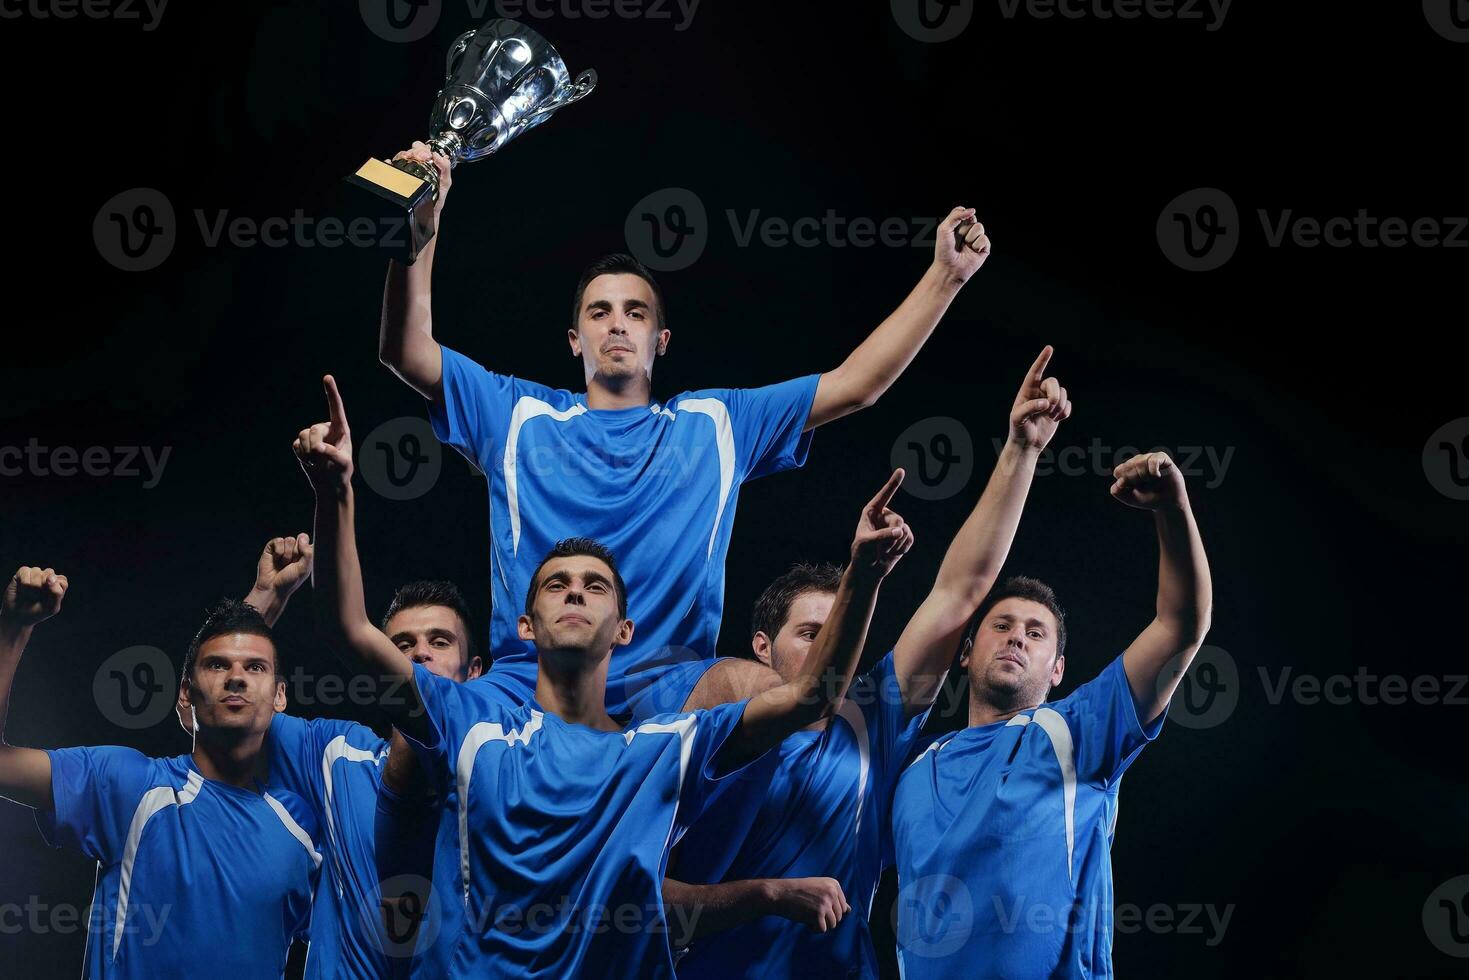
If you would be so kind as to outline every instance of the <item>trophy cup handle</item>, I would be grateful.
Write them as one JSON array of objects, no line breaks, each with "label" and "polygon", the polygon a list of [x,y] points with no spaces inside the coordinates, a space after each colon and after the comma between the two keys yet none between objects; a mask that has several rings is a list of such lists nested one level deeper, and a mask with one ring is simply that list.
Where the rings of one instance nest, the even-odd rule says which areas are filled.
[{"label": "trophy cup handle", "polygon": [[575,80],[558,90],[556,94],[541,107],[537,114],[554,111],[580,100],[590,94],[596,86],[598,81],[598,76],[596,70],[588,69],[580,73]]},{"label": "trophy cup handle", "polygon": [[477,31],[472,28],[460,35],[451,45],[446,55],[446,83],[453,77],[456,67],[457,59],[462,56]]}]

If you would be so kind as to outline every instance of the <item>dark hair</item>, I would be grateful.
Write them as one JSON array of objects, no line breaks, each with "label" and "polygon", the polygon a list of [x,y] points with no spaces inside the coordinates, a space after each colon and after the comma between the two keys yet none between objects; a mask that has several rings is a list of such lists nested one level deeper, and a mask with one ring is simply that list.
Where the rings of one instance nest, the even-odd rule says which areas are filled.
[{"label": "dark hair", "polygon": [[591,281],[601,275],[630,274],[642,278],[649,286],[655,297],[657,322],[660,328],[667,328],[667,310],[663,294],[651,271],[634,257],[624,253],[614,253],[601,257],[583,270],[575,288],[573,302],[572,329],[578,328],[585,290]]},{"label": "dark hair", "polygon": [[841,567],[830,563],[797,563],[770,583],[755,602],[752,613],[751,636],[761,631],[773,640],[786,623],[791,607],[799,596],[808,593],[835,593],[838,589],[842,573]]},{"label": "dark hair", "polygon": [[611,572],[618,605],[619,618],[627,618],[627,592],[614,556],[610,550],[595,540],[581,536],[559,540],[544,557],[535,569],[526,595],[525,614],[531,616],[541,570],[550,560],[581,555],[595,558],[607,565]]},{"label": "dark hair", "polygon": [[473,623],[466,600],[457,586],[452,582],[445,580],[417,580],[403,585],[396,590],[381,620],[381,627],[386,632],[388,622],[399,612],[406,609],[433,606],[448,608],[457,615],[464,627],[465,635],[460,638],[466,667],[476,654],[473,636]]},{"label": "dark hair", "polygon": [[284,677],[279,651],[276,646],[272,631],[259,611],[249,604],[240,600],[222,599],[207,611],[205,621],[187,647],[182,668],[182,676],[185,680],[191,677],[200,647],[211,639],[221,636],[239,634],[262,636],[271,641],[276,678]]},{"label": "dark hair", "polygon": [[1034,577],[1013,576],[997,587],[992,589],[980,606],[972,620],[966,636],[965,645],[972,640],[980,625],[993,607],[1005,599],[1016,598],[1032,601],[1045,607],[1051,612],[1057,623],[1056,641],[1057,657],[1064,655],[1067,634],[1065,620],[1065,614],[1052,588]]}]

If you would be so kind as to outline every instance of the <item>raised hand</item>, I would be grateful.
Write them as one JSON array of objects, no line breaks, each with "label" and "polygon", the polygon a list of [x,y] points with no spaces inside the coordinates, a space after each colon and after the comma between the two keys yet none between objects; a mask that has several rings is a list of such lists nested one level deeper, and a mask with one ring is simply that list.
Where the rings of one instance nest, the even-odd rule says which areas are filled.
[{"label": "raised hand", "polygon": [[266,545],[259,559],[254,591],[273,593],[282,603],[291,596],[310,575],[313,556],[313,549],[308,535],[303,532],[294,537],[280,537],[271,539]]},{"label": "raised hand", "polygon": [[21,567],[6,585],[0,605],[0,622],[18,628],[30,627],[55,615],[59,610],[69,584],[66,576],[57,574],[53,568]]},{"label": "raised hand", "polygon": [[904,479],[905,471],[900,468],[893,472],[883,487],[866,505],[859,520],[851,551],[852,568],[883,577],[887,575],[914,543],[914,535],[901,516],[887,507]]},{"label": "raised hand", "polygon": [[991,244],[982,224],[974,220],[975,212],[973,208],[955,207],[938,227],[935,249],[935,265],[961,283],[966,282],[985,262],[991,252]]},{"label": "raised hand", "polygon": [[1186,501],[1186,489],[1182,474],[1168,455],[1162,451],[1137,455],[1116,467],[1113,473],[1115,480],[1110,489],[1112,496],[1128,506],[1143,510],[1156,511],[1168,506],[1176,506]]},{"label": "raised hand", "polygon": [[421,141],[415,141],[410,148],[394,155],[392,161],[409,160],[421,164],[436,171],[438,175],[437,197],[434,204],[435,230],[438,226],[438,220],[444,205],[452,180],[452,171],[451,164],[447,156],[431,149],[427,144]]},{"label": "raised hand", "polygon": [[1070,416],[1072,407],[1067,391],[1055,377],[1045,377],[1045,371],[1055,350],[1048,344],[1040,353],[1030,369],[1013,403],[1009,419],[1010,439],[1022,447],[1038,451],[1044,449],[1054,435],[1059,423]]},{"label": "raised hand", "polygon": [[829,877],[771,879],[773,894],[772,904],[778,915],[801,924],[814,931],[823,933],[835,928],[850,908],[839,882]]},{"label": "raised hand", "polygon": [[349,486],[353,470],[351,439],[345,408],[333,377],[328,375],[322,379],[329,410],[329,421],[315,424],[301,431],[293,444],[293,449],[308,479],[317,491],[337,491]]}]

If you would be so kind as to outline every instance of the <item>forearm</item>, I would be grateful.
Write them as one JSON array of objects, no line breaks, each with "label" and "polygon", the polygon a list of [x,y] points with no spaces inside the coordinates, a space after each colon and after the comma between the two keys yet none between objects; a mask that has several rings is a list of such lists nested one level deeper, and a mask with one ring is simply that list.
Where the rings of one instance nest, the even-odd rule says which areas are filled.
[{"label": "forearm", "polygon": [[315,521],[316,561],[312,577],[318,623],[325,634],[332,639],[351,667],[359,672],[388,678],[412,672],[406,660],[370,621],[366,611],[360,564],[355,538],[355,505],[353,491],[349,485],[332,491],[318,489]]},{"label": "forearm", "polygon": [[379,345],[379,360],[426,398],[434,401],[441,395],[442,352],[432,332],[431,289],[432,268],[437,240],[436,235],[411,267],[393,260],[389,263],[382,304]]},{"label": "forearm", "polygon": [[901,304],[835,369],[823,376],[807,427],[811,428],[869,406],[885,393],[908,366],[928,339],[963,284],[936,265],[930,267]]},{"label": "forearm", "polygon": [[1192,644],[1200,643],[1209,627],[1212,613],[1212,581],[1203,542],[1187,499],[1175,507],[1165,507],[1154,513],[1160,548],[1157,620],[1179,633],[1180,637]]},{"label": "forearm", "polygon": [[269,626],[274,627],[286,607],[287,599],[281,597],[273,590],[254,587],[245,597],[243,601],[258,611]]},{"label": "forearm", "polygon": [[1003,566],[1013,542],[1033,480],[1040,450],[1012,441],[1007,441],[978,503],[950,545],[936,579],[935,588],[976,609],[988,592]]},{"label": "forearm", "polygon": [[737,755],[751,759],[783,741],[787,736],[834,713],[849,685],[862,652],[882,579],[874,572],[856,572],[850,564],[843,574],[829,615],[816,637],[799,674],[790,681],[761,694],[748,703],[739,729]]},{"label": "forearm", "polygon": [[763,916],[776,913],[770,879],[758,879],[733,881],[707,885],[694,885],[666,877],[663,882],[663,895],[671,944],[676,947],[687,945],[696,938],[728,930]]},{"label": "forearm", "polygon": [[14,679],[22,655],[31,635],[32,628],[28,626],[21,627],[0,620],[0,745],[5,745],[5,731],[8,714],[9,701]]},{"label": "forearm", "polygon": [[44,751],[11,746],[5,738],[10,693],[21,656],[31,634],[31,626],[17,627],[0,619],[0,796],[26,806],[49,811],[53,806],[50,758]]}]

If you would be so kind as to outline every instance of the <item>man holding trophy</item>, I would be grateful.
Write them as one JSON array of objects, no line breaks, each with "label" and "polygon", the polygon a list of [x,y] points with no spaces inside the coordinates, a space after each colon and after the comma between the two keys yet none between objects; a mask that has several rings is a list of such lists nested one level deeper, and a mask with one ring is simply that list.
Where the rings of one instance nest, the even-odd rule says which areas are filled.
[{"label": "man holding trophy", "polygon": [[[574,535],[596,538],[620,557],[640,628],[636,640],[614,653],[607,684],[607,711],[637,721],[662,711],[701,709],[751,695],[781,682],[773,670],[744,659],[714,657],[723,601],[724,565],[741,483],[803,464],[814,428],[875,403],[915,357],[960,289],[988,258],[991,244],[970,208],[953,208],[940,227],[933,261],[911,293],[845,360],[828,371],[756,389],[704,389],[655,402],[652,387],[653,366],[672,338],[662,292],[648,270],[629,256],[607,256],[587,267],[576,287],[568,347],[582,363],[585,391],[558,389],[502,373],[440,344],[433,332],[431,284],[439,224],[451,185],[453,164],[489,151],[587,92],[596,81],[588,72],[572,84],[559,56],[523,25],[496,20],[450,51],[450,76],[434,110],[434,135],[395,156],[392,168],[420,175],[435,189],[430,208],[420,189],[413,221],[425,225],[422,247],[391,261],[383,300],[379,353],[381,361],[427,399],[435,432],[487,476],[491,511],[492,620],[490,681],[530,698],[537,668],[531,649],[516,633],[516,614],[538,561],[557,541]],[[537,83],[541,101],[526,94],[529,80]]]}]

